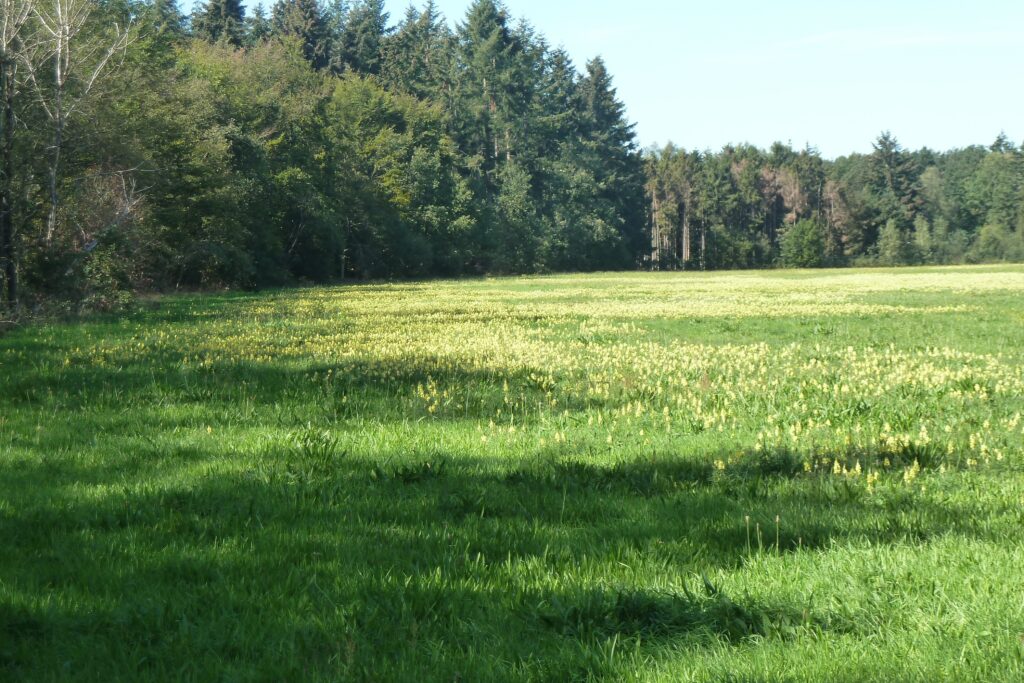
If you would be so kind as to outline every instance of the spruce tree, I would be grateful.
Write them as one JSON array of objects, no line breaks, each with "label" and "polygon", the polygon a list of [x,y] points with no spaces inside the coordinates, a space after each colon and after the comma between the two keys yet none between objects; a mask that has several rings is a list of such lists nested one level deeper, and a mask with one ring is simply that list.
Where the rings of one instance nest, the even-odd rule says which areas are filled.
[{"label": "spruce tree", "polygon": [[301,43],[304,56],[316,70],[321,70],[329,64],[330,56],[330,43],[328,30],[323,10],[317,0],[278,0],[273,9],[273,29],[276,34],[297,38]]},{"label": "spruce tree", "polygon": [[359,73],[376,75],[380,73],[382,57],[382,43],[387,33],[387,23],[389,15],[384,9],[384,0],[360,0],[349,10],[340,39],[340,60],[345,70],[353,70]]},{"label": "spruce tree", "polygon": [[140,54],[144,55],[147,62],[166,70],[173,68],[176,60],[176,49],[184,43],[187,37],[186,22],[176,0],[154,0],[144,5],[139,18],[140,24],[148,28],[140,37],[137,48]]},{"label": "spruce tree", "polygon": [[460,96],[461,104],[456,125],[467,152],[480,156],[484,174],[493,174],[503,156],[506,160],[511,156],[510,142],[512,124],[522,113],[517,106],[516,97],[515,60],[520,47],[509,29],[505,10],[492,0],[477,0],[469,9],[465,23],[459,27],[460,61],[463,71]]},{"label": "spruce tree", "polygon": [[552,144],[556,145],[572,134],[579,124],[576,105],[578,73],[566,50],[559,48],[552,52],[546,57],[538,101],[541,112],[543,129],[546,133],[544,141],[549,149]]},{"label": "spruce tree", "polygon": [[879,228],[889,221],[895,221],[901,230],[909,230],[922,203],[919,183],[920,171],[914,158],[904,150],[895,137],[888,132],[883,132],[873,144],[873,152],[870,158],[871,163],[872,185],[877,201],[876,209],[879,215]]},{"label": "spruce tree", "polygon": [[175,40],[185,37],[185,19],[178,5],[177,0],[153,0],[143,11],[142,22],[151,29],[149,33]]},{"label": "spruce tree", "polygon": [[251,14],[246,19],[246,29],[245,44],[250,47],[260,44],[270,36],[272,32],[272,26],[262,2],[253,8]]},{"label": "spruce tree", "polygon": [[323,11],[329,46],[329,62],[328,66],[333,73],[340,75],[345,70],[343,55],[342,40],[350,9],[349,0],[327,0]]},{"label": "spruce tree", "polygon": [[989,148],[990,151],[996,153],[1011,153],[1017,150],[1016,149],[1013,144],[1006,135],[1005,132],[1000,132],[996,139]]},{"label": "spruce tree", "polygon": [[195,12],[192,23],[194,32],[197,37],[213,42],[225,41],[236,46],[242,46],[245,36],[244,10],[240,0],[208,0],[207,4]]},{"label": "spruce tree", "polygon": [[581,125],[586,155],[584,161],[598,188],[594,219],[596,224],[609,234],[600,236],[598,242],[612,242],[616,236],[622,240],[623,249],[617,254],[607,253],[603,257],[603,267],[621,267],[629,265],[640,256],[645,247],[646,212],[644,187],[645,182],[642,158],[636,144],[634,126],[627,121],[624,104],[617,99],[617,94],[604,61],[599,57],[587,62],[586,74],[581,81],[578,90],[582,111]]},{"label": "spruce tree", "polygon": [[381,72],[384,82],[388,87],[412,94],[422,99],[436,98],[446,78],[450,49],[450,33],[433,0],[429,0],[421,12],[410,6],[394,34],[384,42]]}]

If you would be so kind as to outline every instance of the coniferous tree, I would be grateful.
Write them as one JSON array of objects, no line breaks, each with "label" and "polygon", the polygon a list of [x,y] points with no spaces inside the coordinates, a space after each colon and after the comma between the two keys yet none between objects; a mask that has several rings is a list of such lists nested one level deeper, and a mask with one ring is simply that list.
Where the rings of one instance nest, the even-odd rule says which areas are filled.
[{"label": "coniferous tree", "polygon": [[546,40],[530,23],[524,19],[519,21],[512,34],[516,47],[510,67],[511,78],[508,104],[511,112],[509,129],[511,133],[509,143],[510,150],[519,162],[535,170],[537,154],[544,142],[539,138],[543,132],[537,122],[548,113],[541,100],[542,91],[547,84],[545,77],[550,50]]},{"label": "coniferous tree", "polygon": [[349,0],[327,0],[323,11],[329,46],[329,69],[338,76],[344,72],[343,53],[341,43],[350,8]]},{"label": "coniferous tree", "polygon": [[271,22],[262,3],[258,3],[252,10],[245,20],[246,26],[245,46],[252,47],[258,45],[267,39],[273,33],[273,27]]},{"label": "coniferous tree", "polygon": [[382,60],[382,44],[388,32],[387,24],[389,15],[385,10],[383,0],[357,0],[348,11],[341,33],[338,47],[340,64],[344,70],[352,70],[362,74],[379,74]]},{"label": "coniferous tree", "polygon": [[969,208],[978,219],[981,225],[998,225],[1012,230],[1017,221],[1021,195],[1024,190],[1024,156],[1001,134],[976,169],[972,177],[965,187],[966,191],[965,199]]},{"label": "coniferous tree", "polygon": [[579,78],[575,66],[565,49],[558,48],[546,55],[537,95],[537,104],[539,111],[537,119],[539,148],[542,153],[555,154],[564,142],[571,140],[577,131],[580,123],[577,92]]},{"label": "coniferous tree", "polygon": [[304,57],[317,71],[329,65],[331,48],[328,27],[319,0],[278,0],[273,9],[272,24],[274,33],[281,36],[294,37],[300,42]]},{"label": "coniferous tree", "polygon": [[994,153],[1011,153],[1017,151],[1016,147],[1014,145],[1002,130],[988,150]]},{"label": "coniferous tree", "polygon": [[510,155],[511,122],[515,115],[516,90],[514,61],[520,47],[509,29],[505,10],[493,0],[476,0],[469,10],[465,22],[458,28],[460,63],[463,73],[459,95],[461,107],[455,122],[456,132],[467,153],[478,156],[481,171],[490,183],[494,184],[499,163]]},{"label": "coniferous tree", "polygon": [[580,183],[575,158],[579,151],[579,143],[577,133],[580,116],[579,100],[576,94],[578,74],[567,53],[560,48],[545,54],[532,102],[530,149],[537,187],[537,204],[541,207],[544,232],[543,261],[545,267],[551,269],[564,269],[577,262],[586,241],[581,235],[584,222],[578,216],[579,203],[574,196]]},{"label": "coniferous tree", "polygon": [[451,34],[438,11],[433,0],[428,1],[421,12],[410,6],[396,31],[384,42],[381,69],[381,74],[384,82],[388,87],[412,94],[423,99],[439,99],[445,82],[452,50]]},{"label": "coniferous tree", "polygon": [[236,46],[241,46],[245,38],[245,12],[240,0],[208,0],[207,4],[194,13],[192,21],[193,32],[196,36],[212,42],[225,41]]},{"label": "coniferous tree", "polygon": [[584,140],[585,164],[593,176],[597,189],[594,211],[595,226],[600,226],[599,240],[621,240],[623,246],[617,259],[606,261],[605,267],[625,267],[645,248],[644,230],[645,226],[644,183],[642,158],[636,145],[634,126],[627,121],[624,106],[618,99],[606,66],[600,57],[587,62],[586,71],[578,90],[582,105],[581,132]]},{"label": "coniferous tree", "polygon": [[873,152],[870,158],[871,162],[872,185],[877,197],[876,209],[879,213],[880,225],[894,220],[904,231],[910,227],[920,207],[919,177],[920,171],[914,158],[904,150],[895,137],[885,131],[873,144]]},{"label": "coniferous tree", "polygon": [[179,41],[186,36],[185,18],[176,0],[153,0],[144,7],[140,21],[149,27],[148,35],[159,41]]}]

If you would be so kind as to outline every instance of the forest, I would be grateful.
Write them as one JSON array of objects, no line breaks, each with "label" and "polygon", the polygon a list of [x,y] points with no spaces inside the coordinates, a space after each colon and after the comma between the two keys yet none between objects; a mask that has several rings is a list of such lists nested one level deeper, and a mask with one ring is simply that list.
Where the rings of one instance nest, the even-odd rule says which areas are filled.
[{"label": "forest", "polygon": [[285,0],[247,12],[238,0],[208,0],[187,17],[174,0],[0,0],[0,149],[0,265],[4,306],[23,311],[56,304],[70,310],[120,308],[140,293],[186,289],[253,288],[359,279],[641,269],[708,269],[964,263],[1024,260],[1024,150],[1001,134],[993,144],[943,152],[904,149],[893,134],[881,133],[869,153],[827,160],[813,148],[730,146],[716,152],[667,146],[642,150],[609,71],[599,56],[581,65],[497,0],[475,0],[462,18],[450,23],[431,2],[392,19],[381,0]]},{"label": "forest", "polygon": [[[382,0],[195,0],[0,0],[0,681],[627,682],[1024,682],[1024,232],[1024,144],[984,125],[978,145],[944,151],[903,147],[909,132],[866,129],[860,151],[836,158],[790,143],[694,148],[698,118],[672,106],[675,144],[648,146],[630,116],[625,63],[567,52],[498,0],[467,0],[463,17],[444,16],[431,0],[393,17]],[[637,24],[707,13],[706,41],[732,52],[741,21],[766,38],[742,51],[768,55],[775,36],[862,22],[892,69],[886,75],[861,63],[870,46],[835,57],[882,88],[885,75],[927,113],[944,106],[914,70],[921,41],[995,63],[963,73],[1006,73],[989,39],[1016,51],[1024,34],[989,35],[953,21],[994,15],[974,5],[934,23],[857,3],[845,13],[783,5],[688,3],[604,3]],[[815,78],[766,63],[749,72],[780,95],[774,103],[715,70],[723,91],[709,93],[678,76],[695,114],[722,115],[727,87],[751,102],[739,125],[766,124],[772,106],[806,131],[810,112],[840,117]],[[589,20],[600,3],[558,1],[558,10]],[[621,49],[647,55],[651,34],[631,30]],[[971,111],[1010,115],[1020,108],[977,98]],[[894,99],[874,99],[886,123],[903,113]],[[650,65],[657,79],[681,69],[673,56]],[[942,97],[967,96],[952,77]]]}]

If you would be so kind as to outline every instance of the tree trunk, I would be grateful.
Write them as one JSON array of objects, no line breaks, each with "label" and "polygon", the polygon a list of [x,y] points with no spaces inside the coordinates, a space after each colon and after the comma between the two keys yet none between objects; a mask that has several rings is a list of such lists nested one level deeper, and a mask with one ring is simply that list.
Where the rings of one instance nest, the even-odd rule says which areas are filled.
[{"label": "tree trunk", "polygon": [[660,208],[657,188],[651,188],[651,208],[653,235],[653,252],[652,256],[653,260],[653,270],[661,270],[662,234],[661,236]]},{"label": "tree trunk", "polygon": [[700,267],[701,271],[706,271],[706,218],[702,221],[701,228],[701,233],[700,246],[701,250],[700,261]]},{"label": "tree trunk", "polygon": [[681,255],[680,259],[683,271],[687,269],[687,265],[691,258],[690,217],[689,203],[682,203],[682,234]]},{"label": "tree trunk", "polygon": [[58,182],[58,174],[61,155],[62,133],[59,127],[55,135],[54,144],[50,165],[48,171],[48,189],[50,205],[47,220],[46,243],[50,245],[56,232],[59,201]]},{"label": "tree trunk", "polygon": [[3,102],[2,118],[0,122],[2,126],[2,163],[0,163],[0,263],[2,263],[4,288],[4,302],[7,308],[13,311],[18,305],[18,291],[16,257],[14,242],[12,194],[14,125],[13,78],[13,65],[6,61],[0,64],[0,96]]},{"label": "tree trunk", "polygon": [[47,221],[46,240],[47,245],[52,244],[57,226],[57,217],[59,204],[58,179],[65,121],[63,105],[63,93],[65,82],[65,75],[64,62],[66,45],[63,32],[57,43],[57,53],[55,57],[54,76],[55,87],[53,108],[54,134],[51,158],[48,171],[48,185],[50,205]]}]

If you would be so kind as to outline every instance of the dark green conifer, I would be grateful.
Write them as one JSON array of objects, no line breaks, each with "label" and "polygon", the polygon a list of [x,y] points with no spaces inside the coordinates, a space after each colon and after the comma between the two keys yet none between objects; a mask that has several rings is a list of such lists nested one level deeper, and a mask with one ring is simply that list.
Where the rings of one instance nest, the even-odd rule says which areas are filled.
[{"label": "dark green conifer", "polygon": [[246,31],[245,44],[250,47],[260,44],[270,36],[272,32],[272,25],[261,2],[253,8],[251,13],[246,19]]},{"label": "dark green conifer", "polygon": [[225,41],[239,47],[243,44],[245,36],[245,13],[240,0],[208,0],[207,4],[194,13],[192,23],[194,34],[198,37],[213,42]]},{"label": "dark green conifer", "polygon": [[351,70],[364,74],[379,74],[381,66],[383,41],[388,32],[387,23],[389,15],[384,9],[384,0],[358,0],[349,11],[339,40],[339,65],[345,70]]},{"label": "dark green conifer", "polygon": [[273,9],[272,23],[274,32],[279,35],[295,37],[300,41],[304,56],[317,71],[327,66],[330,59],[330,40],[323,9],[317,0],[278,0]]}]

